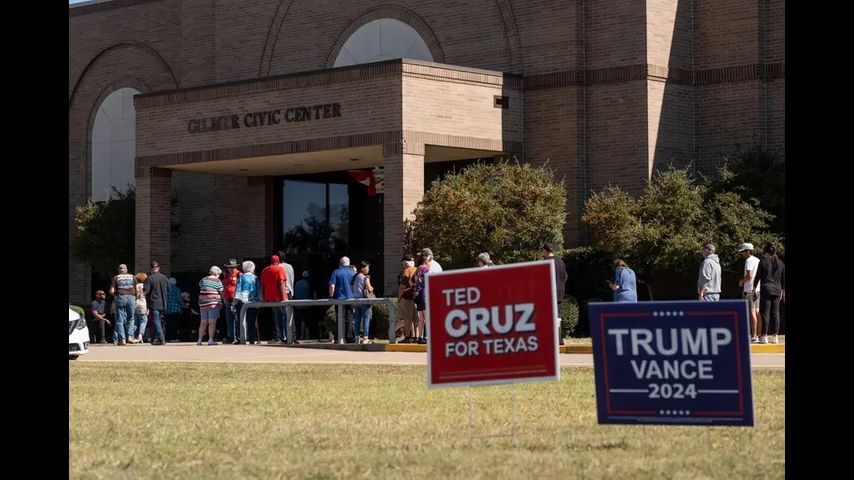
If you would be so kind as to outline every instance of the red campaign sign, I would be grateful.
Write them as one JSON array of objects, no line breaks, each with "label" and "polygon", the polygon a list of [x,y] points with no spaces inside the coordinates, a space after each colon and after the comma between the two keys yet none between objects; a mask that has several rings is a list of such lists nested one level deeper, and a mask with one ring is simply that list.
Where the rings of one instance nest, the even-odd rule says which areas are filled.
[{"label": "red campaign sign", "polygon": [[546,260],[482,268],[464,269],[426,275],[426,312],[428,327],[428,387],[500,384],[549,380],[559,380],[557,331],[557,315],[553,261]]}]

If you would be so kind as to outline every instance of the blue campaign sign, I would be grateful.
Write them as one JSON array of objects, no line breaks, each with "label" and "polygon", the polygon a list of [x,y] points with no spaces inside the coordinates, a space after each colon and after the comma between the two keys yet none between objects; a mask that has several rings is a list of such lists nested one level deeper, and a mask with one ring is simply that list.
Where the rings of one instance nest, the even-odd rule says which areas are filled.
[{"label": "blue campaign sign", "polygon": [[590,303],[589,316],[593,347],[599,423],[705,425],[753,425],[753,407],[751,381],[747,304],[745,300],[727,300],[718,302],[680,301],[674,302]]}]

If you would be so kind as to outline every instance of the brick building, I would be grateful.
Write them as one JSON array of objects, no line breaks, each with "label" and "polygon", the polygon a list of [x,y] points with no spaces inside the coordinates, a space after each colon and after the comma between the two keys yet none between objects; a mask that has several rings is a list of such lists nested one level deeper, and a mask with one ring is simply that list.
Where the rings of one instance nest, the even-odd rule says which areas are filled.
[{"label": "brick building", "polygon": [[[374,262],[375,284],[393,287],[402,248],[402,221],[409,216],[432,178],[470,162],[513,156],[536,165],[547,162],[566,183],[568,214],[564,238],[569,246],[585,243],[579,212],[590,192],[611,183],[637,194],[656,167],[693,162],[706,171],[741,145],[761,144],[784,156],[784,4],[782,0],[610,0],[472,0],[457,2],[432,0],[98,0],[69,6],[69,235],[73,235],[73,208],[91,198],[102,200],[111,186],[135,185],[137,202],[135,264],[137,271],[156,258],[166,272],[202,275],[209,266],[234,258],[263,258],[275,249],[287,248],[291,264],[311,270],[319,287],[341,254]],[[89,266],[70,259],[69,297],[83,299],[91,295]],[[382,194],[371,196],[349,171],[382,172]],[[180,224],[179,235],[169,234],[172,220]],[[177,211],[170,211],[171,196],[178,196]]]}]

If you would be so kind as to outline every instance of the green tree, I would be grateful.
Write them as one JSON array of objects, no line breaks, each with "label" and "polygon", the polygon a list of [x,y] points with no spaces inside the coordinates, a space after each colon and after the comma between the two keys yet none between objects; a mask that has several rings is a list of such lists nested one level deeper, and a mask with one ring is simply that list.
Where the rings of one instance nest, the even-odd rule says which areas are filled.
[{"label": "green tree", "polygon": [[698,253],[700,246],[708,242],[716,243],[723,270],[733,272],[741,263],[736,251],[740,243],[750,241],[759,247],[768,242],[774,243],[782,251],[783,239],[769,230],[769,222],[773,219],[773,215],[761,209],[753,199],[745,197],[746,189],[733,187],[732,172],[724,165],[705,185],[696,182],[688,169],[671,169],[657,173],[647,183],[641,197],[632,198],[617,187],[609,187],[591,196],[586,205],[582,220],[588,227],[593,247],[612,258],[623,258],[642,276],[653,283],[656,272],[669,272],[685,276],[692,276],[699,263]]},{"label": "green tree", "polygon": [[124,263],[128,265],[129,271],[134,271],[135,191],[130,187],[125,193],[114,188],[111,195],[103,202],[89,202],[75,208],[75,234],[71,243],[72,254],[79,259],[90,263],[94,271],[108,278],[115,273],[117,265]]},{"label": "green tree", "polygon": [[446,268],[473,267],[478,253],[488,251],[497,263],[507,263],[540,258],[542,243],[551,241],[560,252],[563,246],[563,229],[566,218],[566,193],[562,182],[555,182],[549,168],[503,161],[491,164],[479,163],[433,182],[416,209],[413,222],[404,225],[405,240],[412,251],[429,246]]},{"label": "green tree", "polygon": [[[115,273],[118,265],[124,263],[131,272],[135,271],[134,259],[135,217],[135,189],[130,185],[124,192],[113,187],[112,192],[105,201],[97,202],[90,201],[74,210],[75,234],[71,242],[71,253],[77,258],[90,264],[94,272],[105,278],[111,278]],[[170,238],[177,238],[180,233],[180,214],[178,210],[179,194],[173,193],[170,199],[171,216],[170,221]]]}]

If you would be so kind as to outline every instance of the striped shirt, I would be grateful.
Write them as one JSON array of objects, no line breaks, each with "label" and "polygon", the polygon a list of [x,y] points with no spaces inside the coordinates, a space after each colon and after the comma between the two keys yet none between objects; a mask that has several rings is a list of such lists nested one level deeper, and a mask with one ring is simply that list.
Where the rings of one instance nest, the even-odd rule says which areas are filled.
[{"label": "striped shirt", "polygon": [[218,276],[210,275],[201,279],[199,283],[200,290],[199,297],[199,306],[201,311],[204,311],[220,307],[221,305],[220,301],[223,290],[223,285]]}]

